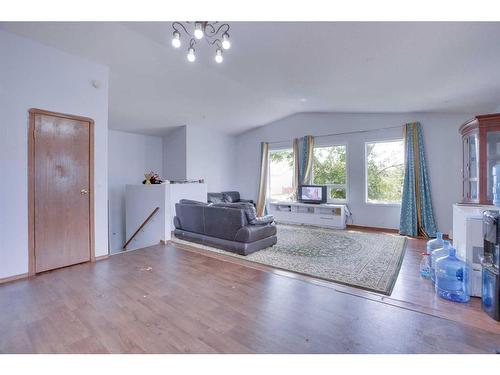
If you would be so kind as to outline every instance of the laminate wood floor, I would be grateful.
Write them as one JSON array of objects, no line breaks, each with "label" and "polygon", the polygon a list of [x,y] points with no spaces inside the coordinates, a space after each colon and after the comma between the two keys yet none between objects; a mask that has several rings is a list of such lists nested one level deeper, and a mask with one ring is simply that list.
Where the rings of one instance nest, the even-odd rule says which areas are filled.
[{"label": "laminate wood floor", "polygon": [[481,312],[477,301],[463,305],[430,298],[433,294],[422,280],[415,277],[414,267],[418,275],[419,249],[421,243],[416,240],[407,249],[402,269],[392,296],[388,297],[310,278],[213,255],[191,247],[187,249],[169,244],[124,253],[93,264],[87,263],[41,274],[32,279],[0,285],[0,352],[7,353],[494,353],[500,349],[500,325]]}]

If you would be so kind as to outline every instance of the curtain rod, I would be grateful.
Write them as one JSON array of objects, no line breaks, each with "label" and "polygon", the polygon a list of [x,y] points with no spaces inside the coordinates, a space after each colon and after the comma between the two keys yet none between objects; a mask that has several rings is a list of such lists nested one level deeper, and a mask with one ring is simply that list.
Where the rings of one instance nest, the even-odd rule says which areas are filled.
[{"label": "curtain rod", "polygon": [[[374,129],[361,130],[345,132],[335,133],[326,134],[315,136],[313,137],[316,138],[327,137],[331,136],[342,135],[350,134],[363,133],[375,131],[386,130],[399,128],[403,129],[403,125],[396,125],[398,126],[393,126],[389,127]],[[288,142],[293,140],[288,139],[286,140],[267,142],[268,144],[272,144]]]}]

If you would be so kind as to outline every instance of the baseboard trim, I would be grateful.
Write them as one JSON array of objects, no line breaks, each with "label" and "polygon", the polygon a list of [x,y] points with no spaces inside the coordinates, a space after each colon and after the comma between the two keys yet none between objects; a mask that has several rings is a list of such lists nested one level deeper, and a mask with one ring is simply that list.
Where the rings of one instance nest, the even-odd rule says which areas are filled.
[{"label": "baseboard trim", "polygon": [[[399,234],[399,230],[397,229],[393,229],[377,227],[373,227],[357,225],[351,225],[346,225],[346,229],[359,230],[369,230],[377,232],[383,232],[390,233]],[[443,233],[443,238],[449,240],[450,240],[449,235],[445,233]],[[416,236],[418,237],[408,237],[411,238],[418,238],[425,239],[427,238],[420,236]]]},{"label": "baseboard trim", "polygon": [[361,230],[370,230],[382,232],[396,233],[399,234],[399,230],[398,229],[394,229],[377,227],[371,227],[367,226],[355,225],[350,224],[346,226],[348,228],[346,229]]},{"label": "baseboard trim", "polygon": [[11,282],[27,278],[29,277],[29,275],[28,273],[24,273],[22,274],[16,275],[4,278],[0,278],[0,284],[8,283]]},{"label": "baseboard trim", "polygon": [[[17,275],[16,275],[4,278],[0,278],[0,284],[8,283],[11,282],[28,278],[30,277],[29,273],[25,273]],[[95,262],[107,259],[110,256],[108,255],[102,255],[104,256],[99,256],[95,258]],[[72,265],[68,266],[69,267]]]}]

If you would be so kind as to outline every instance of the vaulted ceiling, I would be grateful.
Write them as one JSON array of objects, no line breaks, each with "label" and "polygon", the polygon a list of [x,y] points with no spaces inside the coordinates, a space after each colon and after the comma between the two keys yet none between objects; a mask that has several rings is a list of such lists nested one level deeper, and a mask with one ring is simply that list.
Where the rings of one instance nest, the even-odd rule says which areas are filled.
[{"label": "vaulted ceiling", "polygon": [[112,129],[158,134],[180,125],[210,126],[231,133],[238,133],[298,112],[453,112],[482,113],[492,111],[500,105],[500,23],[387,23],[325,22],[319,23],[231,22],[232,46],[221,65],[213,61],[213,50],[201,45],[197,50],[196,63],[187,62],[185,47],[178,50],[171,48],[171,22],[107,23],[47,23],[1,23],[0,27],[62,50],[110,66],[109,105],[109,124]]}]

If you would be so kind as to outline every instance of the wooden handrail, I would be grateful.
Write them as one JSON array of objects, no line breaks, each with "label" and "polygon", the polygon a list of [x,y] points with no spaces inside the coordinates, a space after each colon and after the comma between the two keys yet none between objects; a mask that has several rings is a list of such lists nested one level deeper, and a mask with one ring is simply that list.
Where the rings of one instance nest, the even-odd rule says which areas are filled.
[{"label": "wooden handrail", "polygon": [[128,245],[135,237],[141,230],[160,209],[159,207],[156,207],[152,212],[146,219],[139,227],[130,238],[124,245],[122,249],[126,249],[126,248]]}]

